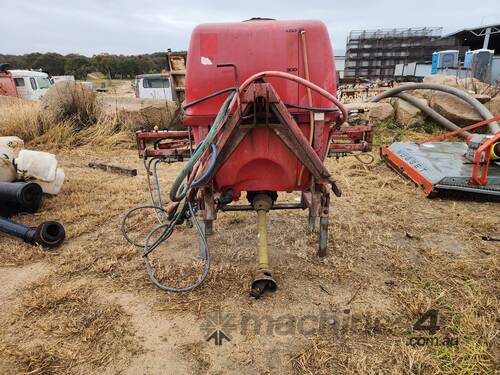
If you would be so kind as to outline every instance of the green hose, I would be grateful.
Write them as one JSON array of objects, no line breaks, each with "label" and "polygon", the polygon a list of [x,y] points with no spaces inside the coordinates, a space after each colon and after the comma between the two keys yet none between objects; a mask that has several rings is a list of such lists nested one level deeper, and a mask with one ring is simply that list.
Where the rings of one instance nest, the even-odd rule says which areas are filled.
[{"label": "green hose", "polygon": [[[218,129],[221,125],[223,119],[228,109],[231,102],[236,94],[237,90],[235,88],[227,90],[232,93],[227,97],[219,111],[215,120],[207,135],[190,159],[188,161],[182,170],[176,178],[173,184],[169,194],[171,202],[179,202],[185,197],[189,189],[189,187],[184,181],[196,163],[205,152],[212,142]],[[179,194],[179,189],[181,190]]]}]

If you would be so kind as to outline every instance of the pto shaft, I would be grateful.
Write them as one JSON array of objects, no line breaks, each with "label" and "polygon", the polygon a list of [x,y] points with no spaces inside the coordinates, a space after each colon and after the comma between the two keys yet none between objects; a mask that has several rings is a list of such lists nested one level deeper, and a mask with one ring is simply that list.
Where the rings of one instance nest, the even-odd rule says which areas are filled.
[{"label": "pto shaft", "polygon": [[254,298],[259,298],[267,291],[274,291],[278,288],[270,270],[267,245],[267,213],[271,208],[273,204],[273,198],[268,194],[264,192],[262,193],[257,193],[253,198],[251,202],[253,207],[257,212],[258,232],[258,264],[257,271],[254,277],[250,295]]},{"label": "pto shaft", "polygon": [[269,270],[269,263],[267,247],[267,217],[266,219],[267,212],[264,210],[257,210],[258,218],[258,255],[259,259],[258,270]]}]

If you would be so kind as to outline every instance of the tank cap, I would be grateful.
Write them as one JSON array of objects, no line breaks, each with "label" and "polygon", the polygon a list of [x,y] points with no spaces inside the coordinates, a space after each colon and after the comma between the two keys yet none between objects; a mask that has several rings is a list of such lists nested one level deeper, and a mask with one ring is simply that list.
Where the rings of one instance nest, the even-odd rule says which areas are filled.
[{"label": "tank cap", "polygon": [[258,17],[253,17],[251,18],[243,21],[241,22],[258,21],[266,21],[271,20],[275,21],[277,20],[272,18]]}]

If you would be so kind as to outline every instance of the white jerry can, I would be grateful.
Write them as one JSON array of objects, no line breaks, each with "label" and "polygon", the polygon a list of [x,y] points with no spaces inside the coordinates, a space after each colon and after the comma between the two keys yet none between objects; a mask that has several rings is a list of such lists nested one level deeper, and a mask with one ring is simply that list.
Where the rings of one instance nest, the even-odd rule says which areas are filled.
[{"label": "white jerry can", "polygon": [[0,137],[0,182],[11,182],[16,180],[16,169],[13,164],[13,160],[18,157],[19,153],[23,148],[24,144],[23,140],[17,137],[13,136],[9,136],[7,137]]},{"label": "white jerry can", "polygon": [[3,153],[0,157],[0,182],[12,182],[16,180],[16,176],[17,176],[15,167],[9,159],[4,158],[4,154],[0,148],[0,153]]},{"label": "white jerry can", "polygon": [[61,168],[57,168],[55,180],[51,182],[47,182],[36,179],[32,181],[38,184],[39,184],[45,194],[56,195],[60,192],[64,182],[65,178],[65,174],[63,169]]},{"label": "white jerry can", "polygon": [[28,150],[21,150],[18,157],[15,160],[18,173],[21,179],[27,178],[28,177],[45,182],[52,182],[56,179],[56,175],[58,166],[58,162],[55,156],[50,153]]}]

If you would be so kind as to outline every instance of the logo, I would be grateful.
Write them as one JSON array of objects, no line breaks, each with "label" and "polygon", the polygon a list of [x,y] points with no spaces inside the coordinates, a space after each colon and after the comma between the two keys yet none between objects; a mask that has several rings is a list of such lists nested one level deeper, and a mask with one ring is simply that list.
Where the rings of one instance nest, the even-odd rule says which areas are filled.
[{"label": "logo", "polygon": [[249,333],[255,336],[259,335],[278,336],[288,336],[297,335],[310,336],[327,334],[328,335],[338,335],[347,334],[351,327],[351,319],[350,310],[346,309],[335,314],[322,311],[318,314],[314,314],[296,315],[288,314],[277,316],[250,314],[246,313],[239,315],[224,313],[219,309],[207,314],[199,329],[204,333],[205,340],[209,342],[213,341],[215,345],[219,346],[226,342],[233,341],[233,333],[245,336]]},{"label": "logo", "polygon": [[207,342],[214,341],[214,344],[219,346],[223,344],[224,340],[230,342],[232,339],[231,333],[237,328],[235,323],[233,321],[233,316],[230,314],[225,314],[219,309],[215,311],[210,313],[209,313],[200,328],[205,334],[205,338]]},{"label": "logo", "polygon": [[417,320],[413,326],[413,330],[418,331],[428,332],[428,335],[416,336],[408,337],[407,345],[414,347],[420,346],[445,346],[449,347],[458,346],[459,344],[458,338],[450,336],[440,337],[435,334],[442,328],[438,325],[439,315],[439,310],[435,309],[430,309],[419,318]]},{"label": "logo", "polygon": [[[435,309],[431,309],[422,315],[414,324],[413,329],[419,331],[427,331],[431,334],[435,334],[439,329],[438,321],[438,317],[439,311]],[[427,320],[429,324],[425,324]]]}]

